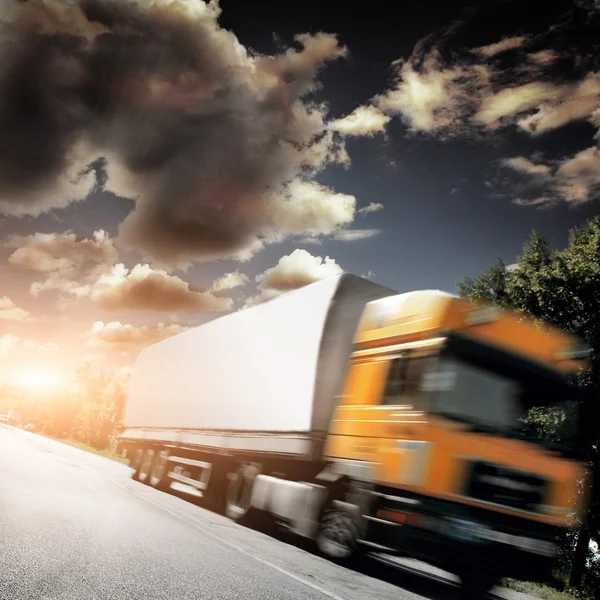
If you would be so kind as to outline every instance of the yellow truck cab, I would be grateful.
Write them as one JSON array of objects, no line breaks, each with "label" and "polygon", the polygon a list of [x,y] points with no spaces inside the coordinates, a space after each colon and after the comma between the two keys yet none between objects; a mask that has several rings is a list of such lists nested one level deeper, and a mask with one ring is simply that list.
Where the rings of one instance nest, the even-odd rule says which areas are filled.
[{"label": "yellow truck cab", "polygon": [[[578,509],[576,483],[585,473],[577,459],[576,394],[565,378],[581,368],[579,340],[490,306],[478,306],[437,291],[419,291],[385,298],[367,303],[356,332],[344,391],[334,412],[324,453],[340,471],[372,484],[367,508],[363,508],[362,544],[375,550],[399,553],[424,560],[459,574],[472,593],[490,588],[500,576],[543,578],[551,568],[557,552],[555,539],[561,528],[569,527]],[[531,436],[523,420],[534,406],[562,410],[564,430],[559,444]],[[327,530],[321,543],[336,543]]]}]

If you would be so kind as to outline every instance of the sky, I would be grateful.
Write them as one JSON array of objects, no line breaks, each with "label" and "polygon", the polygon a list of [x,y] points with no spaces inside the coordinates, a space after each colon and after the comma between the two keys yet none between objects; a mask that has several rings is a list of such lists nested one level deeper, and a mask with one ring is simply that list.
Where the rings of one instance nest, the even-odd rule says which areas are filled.
[{"label": "sky", "polygon": [[567,243],[568,230],[597,214],[600,167],[598,145],[600,122],[600,4],[597,0],[527,1],[361,3],[305,1],[301,4],[194,0],[1,0],[0,5],[0,349],[0,382],[45,371],[48,380],[64,378],[84,361],[106,370],[132,365],[141,347],[235,310],[244,309],[311,282],[346,271],[401,292],[432,287],[454,293],[456,281],[482,273],[500,258],[510,265],[534,227],[559,248]]}]

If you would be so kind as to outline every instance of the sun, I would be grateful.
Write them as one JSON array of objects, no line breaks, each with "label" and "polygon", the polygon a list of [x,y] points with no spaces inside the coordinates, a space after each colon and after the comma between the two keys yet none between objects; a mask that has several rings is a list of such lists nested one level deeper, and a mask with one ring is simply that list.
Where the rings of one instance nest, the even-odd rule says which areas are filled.
[{"label": "sun", "polygon": [[11,379],[13,384],[20,387],[38,390],[45,390],[58,387],[63,383],[63,379],[55,369],[48,367],[27,367],[16,372]]}]

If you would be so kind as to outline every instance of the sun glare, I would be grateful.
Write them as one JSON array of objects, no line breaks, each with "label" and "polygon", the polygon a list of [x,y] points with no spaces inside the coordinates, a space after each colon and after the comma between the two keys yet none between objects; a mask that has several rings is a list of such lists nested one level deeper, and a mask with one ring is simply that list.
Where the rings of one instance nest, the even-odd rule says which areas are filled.
[{"label": "sun glare", "polygon": [[58,387],[64,382],[57,371],[51,368],[41,367],[29,367],[21,370],[14,374],[11,381],[17,386],[31,389],[44,390]]}]

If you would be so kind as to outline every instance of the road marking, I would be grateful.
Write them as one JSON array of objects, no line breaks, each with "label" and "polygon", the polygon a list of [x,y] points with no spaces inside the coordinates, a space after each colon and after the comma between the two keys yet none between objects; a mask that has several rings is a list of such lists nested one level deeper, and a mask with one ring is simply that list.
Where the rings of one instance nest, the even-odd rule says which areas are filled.
[{"label": "road marking", "polygon": [[81,468],[97,475],[107,481],[167,513],[184,521],[196,529],[200,531],[206,536],[223,545],[243,554],[264,565],[267,566],[305,586],[310,588],[333,600],[345,600],[345,599],[326,589],[266,560],[255,555],[234,543],[227,541],[208,531],[200,525],[185,515],[177,511],[168,508],[146,497],[139,494],[127,487],[83,464]]}]

